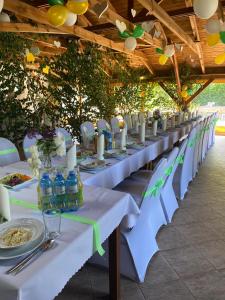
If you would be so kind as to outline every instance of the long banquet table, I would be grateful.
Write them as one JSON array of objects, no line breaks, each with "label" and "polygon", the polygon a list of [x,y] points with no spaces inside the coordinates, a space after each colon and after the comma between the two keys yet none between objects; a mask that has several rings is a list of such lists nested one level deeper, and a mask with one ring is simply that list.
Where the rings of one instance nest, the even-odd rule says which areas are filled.
[{"label": "long banquet table", "polygon": [[[96,250],[93,246],[93,230],[92,226],[83,224],[62,218],[62,234],[57,240],[57,246],[45,253],[22,272],[15,277],[5,274],[6,270],[16,263],[17,260],[5,261],[0,261],[0,290],[1,294],[0,299],[9,300],[48,300],[52,299],[60,292],[67,282],[84,264],[93,254]],[[76,214],[95,220],[99,224],[102,242],[110,236],[114,231],[113,244],[114,251],[118,246],[118,227],[122,220],[127,216],[136,216],[140,213],[139,209],[133,199],[129,194],[118,192],[110,190],[132,173],[150,161],[156,158],[165,151],[171,148],[180,138],[189,133],[195,122],[189,122],[179,127],[169,130],[158,139],[151,141],[147,141],[144,148],[140,150],[129,149],[127,157],[120,161],[113,159],[106,159],[110,164],[103,170],[95,174],[90,174],[82,172],[82,180],[84,184],[85,205]],[[36,183],[20,190],[11,192],[11,197],[33,203],[37,203]],[[27,217],[33,217],[38,219],[42,219],[41,212],[18,206],[12,204],[12,218]],[[0,177],[11,172],[21,171],[27,174],[31,174],[26,162],[19,162],[0,169]],[[111,299],[119,299],[118,279],[115,275],[114,282],[111,282]],[[118,260],[114,259],[113,264],[111,267],[112,273],[118,273]],[[113,253],[118,257],[118,253]]]},{"label": "long banquet table", "polygon": [[[51,300],[59,294],[68,281],[85,263],[95,252],[93,233],[93,229],[91,225],[87,225],[62,218],[61,229],[62,233],[57,240],[57,245],[52,249],[47,251],[43,254],[29,266],[16,276],[10,275],[4,273],[19,260],[15,259],[8,261],[0,261],[0,299],[9,300]],[[98,187],[90,186],[84,186],[84,193],[85,205],[75,214],[95,221],[99,224],[101,242],[108,238],[119,225],[124,216],[131,214],[139,214],[139,210],[133,199],[129,194],[113,191]],[[11,192],[11,197],[31,203],[37,203],[36,183],[18,191]],[[12,205],[12,218],[17,218],[32,217],[42,220],[42,212],[15,205]]]}]

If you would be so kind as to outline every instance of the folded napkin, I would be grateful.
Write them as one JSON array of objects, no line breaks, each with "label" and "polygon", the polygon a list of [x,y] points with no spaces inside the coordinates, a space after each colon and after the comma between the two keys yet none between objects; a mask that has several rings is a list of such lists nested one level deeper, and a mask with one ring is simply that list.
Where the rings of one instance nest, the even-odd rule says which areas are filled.
[{"label": "folded napkin", "polygon": [[67,165],[68,170],[71,171],[69,170],[74,170],[74,168],[77,164],[76,146],[76,144],[75,144],[68,150],[66,159]]},{"label": "folded napkin", "polygon": [[11,220],[10,207],[10,199],[8,190],[1,184],[0,185],[0,216],[5,219],[9,221]]}]

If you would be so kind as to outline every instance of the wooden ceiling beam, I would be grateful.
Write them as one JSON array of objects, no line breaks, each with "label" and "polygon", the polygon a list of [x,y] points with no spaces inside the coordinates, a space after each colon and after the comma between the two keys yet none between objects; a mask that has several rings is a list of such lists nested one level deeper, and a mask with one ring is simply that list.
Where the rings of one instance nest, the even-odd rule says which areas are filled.
[{"label": "wooden ceiling beam", "polygon": [[34,26],[30,24],[22,23],[1,23],[0,28],[0,32],[5,32],[32,33],[38,33],[43,34],[41,33],[52,34],[58,34],[56,35],[67,34],[55,28],[53,28],[47,25],[44,25],[38,24]]},{"label": "wooden ceiling beam", "polygon": [[176,81],[177,87],[178,96],[179,95],[181,94],[181,84],[179,72],[179,67],[177,59],[176,53],[175,53],[172,58],[174,67]]},{"label": "wooden ceiling beam", "polygon": [[[104,19],[105,17],[108,21],[114,25],[115,25],[116,21],[117,20],[118,20],[125,23],[128,29],[133,30],[135,27],[135,25],[131,22],[120,15],[109,7],[105,13],[104,14]],[[154,38],[149,34],[145,32],[143,36],[143,37],[139,38],[146,43],[151,45],[154,47],[162,47],[162,42],[160,39]],[[89,10],[94,13],[95,13],[92,9],[92,7],[101,2],[98,0],[90,0],[90,5],[91,3]]]},{"label": "wooden ceiling beam", "polygon": [[138,0],[139,3],[144,7],[153,15],[172,32],[182,41],[195,53],[197,54],[197,48],[195,45],[193,41],[183,30],[167,13],[164,9],[163,9],[153,0]]},{"label": "wooden ceiling beam", "polygon": [[[196,42],[197,41],[198,43],[196,45],[199,59],[201,68],[203,75],[205,72],[205,66],[204,61],[203,52],[201,44],[199,32],[197,22],[196,16],[194,14],[193,16],[189,16],[189,18],[193,33]],[[192,7],[192,0],[185,0],[186,6],[188,7]]]},{"label": "wooden ceiling beam", "polygon": [[[89,31],[79,26],[75,25],[73,27],[61,26],[56,29],[62,32],[62,33],[69,34],[72,36],[76,36],[83,39],[114,50],[120,52],[124,53],[130,56],[135,56],[140,58],[146,60],[146,55],[141,51],[136,50],[132,51],[127,50],[124,46],[104,37]],[[47,18],[47,14],[38,9],[18,0],[4,0],[4,9],[32,20],[38,23],[41,23],[55,29],[56,27],[49,23]]]},{"label": "wooden ceiling beam", "polygon": [[185,101],[186,104],[188,104],[194,100],[194,98],[195,98],[204,90],[214,81],[214,79],[210,79],[206,81],[204,85],[202,85],[202,86],[198,91]]}]

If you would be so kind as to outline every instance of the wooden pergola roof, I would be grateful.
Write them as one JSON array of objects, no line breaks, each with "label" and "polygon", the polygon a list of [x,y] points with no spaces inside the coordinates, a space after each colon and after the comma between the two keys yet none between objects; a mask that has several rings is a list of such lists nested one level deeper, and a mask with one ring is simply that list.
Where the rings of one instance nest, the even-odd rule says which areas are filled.
[{"label": "wooden pergola roof", "polygon": [[[72,36],[93,42],[103,46],[128,55],[130,60],[130,64],[134,67],[145,66],[149,71],[153,80],[161,81],[166,80],[171,73],[171,69],[175,71],[178,88],[180,88],[179,75],[179,70],[178,66],[183,63],[187,63],[193,72],[192,79],[215,80],[219,82],[225,82],[225,70],[224,65],[219,66],[215,64],[214,60],[217,55],[225,52],[225,45],[220,43],[213,47],[208,46],[207,41],[207,33],[205,28],[206,20],[199,19],[194,13],[192,4],[192,0],[110,0],[109,8],[100,19],[92,9],[95,4],[103,2],[103,0],[89,0],[89,10],[83,15],[78,17],[78,22],[72,27],[64,27],[66,26],[55,27],[49,23],[46,14],[48,7],[47,0],[4,0],[4,10],[9,12],[17,17],[16,23],[0,23],[0,31],[11,32],[38,33],[48,33],[58,35],[59,40],[66,36]],[[160,37],[153,37],[150,33],[145,33],[143,37],[139,39],[137,48],[133,51],[127,50],[124,46],[124,41],[118,36],[118,30],[115,25],[116,19],[125,22],[128,28],[133,29],[136,24],[151,20],[155,21],[155,26],[160,33]],[[179,44],[183,50],[176,51],[176,54],[164,65],[159,65],[159,54],[156,53],[155,48],[164,46],[166,41],[170,43]],[[44,41],[40,37],[39,45],[44,54],[49,55],[54,52],[56,54],[60,53],[66,49],[63,47],[57,48],[53,46],[51,39]],[[225,0],[220,0],[220,7],[225,8]],[[132,18],[131,11],[132,8],[136,10],[136,16]],[[38,25],[33,25],[29,20],[34,22]],[[217,19],[217,14],[212,17]]]}]

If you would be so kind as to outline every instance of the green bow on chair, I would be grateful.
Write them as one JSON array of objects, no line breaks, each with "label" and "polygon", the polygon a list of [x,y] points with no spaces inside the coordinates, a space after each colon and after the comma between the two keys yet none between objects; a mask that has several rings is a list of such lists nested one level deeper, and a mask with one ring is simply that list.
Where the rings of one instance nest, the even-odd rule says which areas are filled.
[{"label": "green bow on chair", "polygon": [[176,158],[176,161],[177,163],[182,165],[184,162],[184,154],[180,155]]},{"label": "green bow on chair", "polygon": [[157,196],[165,182],[166,181],[162,178],[160,178],[155,184],[153,187],[148,189],[144,194],[144,198],[150,196],[148,195],[153,196],[155,196],[153,197]]}]

